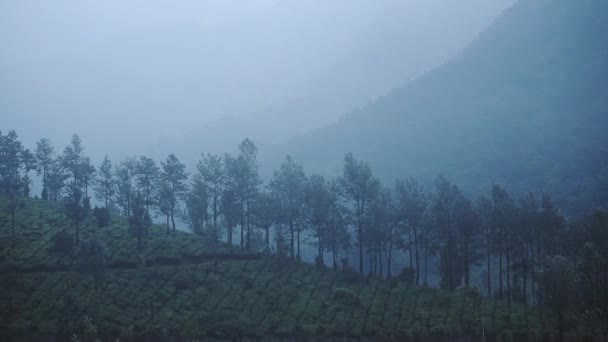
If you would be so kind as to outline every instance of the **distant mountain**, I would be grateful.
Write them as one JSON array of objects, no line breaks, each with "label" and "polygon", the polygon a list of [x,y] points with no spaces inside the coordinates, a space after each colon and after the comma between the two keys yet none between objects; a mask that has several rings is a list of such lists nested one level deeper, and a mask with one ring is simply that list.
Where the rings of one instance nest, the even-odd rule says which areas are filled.
[{"label": "distant mountain", "polygon": [[290,153],[310,171],[335,175],[340,172],[344,154],[350,151],[371,163],[377,173],[390,185],[395,177],[418,176],[429,182],[440,172],[472,192],[486,190],[493,181],[505,184],[514,191],[541,190],[552,194],[560,205],[573,211],[607,201],[608,146],[608,2],[601,0],[532,0],[519,2],[506,12],[472,44],[453,60],[364,107],[343,117],[339,122],[293,140],[273,151],[266,159],[268,167],[274,168],[286,153]]},{"label": "distant mountain", "polygon": [[[201,125],[191,125],[192,133],[176,138],[175,150],[183,150],[185,146],[202,146],[208,151],[224,151],[227,146],[236,146],[243,137],[248,136],[265,149],[269,146],[334,122],[342,115],[367,104],[402,84],[445,62],[465,47],[515,0],[465,0],[456,5],[446,5],[446,0],[430,0],[423,2],[395,0],[365,1],[320,1],[306,2],[285,0],[266,17],[284,19],[284,25],[272,27],[289,38],[284,46],[278,46],[279,50],[294,50],[288,57],[271,61],[268,70],[259,70],[251,64],[252,71],[269,74],[267,81],[273,91],[266,94],[259,92],[242,94],[237,91],[226,100],[238,102],[240,97],[253,95],[260,100],[266,100],[266,105],[250,106],[248,111],[234,111],[231,118],[226,117]],[[310,18],[319,17],[315,12],[326,13],[321,16],[328,21],[310,23]],[[332,27],[325,38],[318,32],[321,27]],[[318,33],[313,39],[302,33],[310,30]],[[258,55],[250,50],[243,50],[243,54]],[[316,64],[318,68],[305,67],[310,63]],[[272,51],[271,47],[264,47],[266,51]],[[262,87],[258,85],[250,88],[255,89]],[[432,25],[438,21],[442,25]]]}]

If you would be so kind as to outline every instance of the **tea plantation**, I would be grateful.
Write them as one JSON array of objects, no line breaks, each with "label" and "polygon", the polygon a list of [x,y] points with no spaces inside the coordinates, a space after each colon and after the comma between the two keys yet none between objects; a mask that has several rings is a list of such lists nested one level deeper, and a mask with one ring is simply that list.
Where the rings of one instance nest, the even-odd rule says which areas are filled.
[{"label": "tea plantation", "polygon": [[[541,308],[482,297],[475,290],[461,290],[451,293],[427,287],[409,286],[401,282],[360,276],[348,270],[335,271],[308,264],[221,247],[211,248],[198,236],[182,232],[167,234],[163,226],[152,226],[141,257],[137,252],[137,240],[130,235],[124,218],[114,218],[108,227],[99,228],[92,217],[87,220],[81,234],[81,240],[96,236],[104,246],[106,263],[101,275],[82,271],[74,254],[61,254],[53,250],[53,236],[62,229],[71,234],[75,230],[58,208],[43,201],[27,200],[17,211],[16,241],[13,245],[10,223],[4,202],[0,202],[0,271],[0,340],[68,339],[81,331],[83,319],[87,316],[96,327],[101,340],[258,340],[328,339],[339,340],[440,340],[464,338],[481,341],[482,326],[488,341],[518,341],[560,340],[557,315]],[[563,335],[568,339],[605,340],[605,324],[571,314]]]}]

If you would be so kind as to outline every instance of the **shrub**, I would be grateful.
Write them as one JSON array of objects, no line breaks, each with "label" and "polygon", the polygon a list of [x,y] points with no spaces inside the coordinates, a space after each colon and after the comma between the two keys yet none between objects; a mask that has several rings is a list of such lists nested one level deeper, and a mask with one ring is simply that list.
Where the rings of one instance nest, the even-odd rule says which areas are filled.
[{"label": "shrub", "polygon": [[414,280],[415,280],[416,272],[414,269],[408,267],[404,267],[404,268],[399,275],[399,280],[409,285],[413,284]]},{"label": "shrub", "polygon": [[322,256],[318,256],[316,257],[315,258],[315,264],[318,268],[325,269],[325,264]]},{"label": "shrub", "polygon": [[340,287],[334,289],[333,292],[334,299],[340,304],[347,307],[354,307],[359,306],[360,302],[359,296],[352,290],[348,288]]},{"label": "shrub", "polygon": [[52,234],[54,235],[51,238],[51,252],[62,255],[70,255],[74,252],[74,247],[72,235],[64,230]]},{"label": "shrub", "polygon": [[99,227],[106,227],[109,225],[110,221],[110,213],[108,209],[104,207],[95,207],[93,211],[94,215],[95,218]]}]

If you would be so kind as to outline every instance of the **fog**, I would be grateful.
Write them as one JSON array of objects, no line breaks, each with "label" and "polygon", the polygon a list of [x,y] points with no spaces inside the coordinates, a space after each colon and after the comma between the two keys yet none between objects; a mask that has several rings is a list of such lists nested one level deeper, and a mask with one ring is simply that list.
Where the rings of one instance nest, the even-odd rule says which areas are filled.
[{"label": "fog", "polygon": [[96,162],[106,153],[115,158],[142,153],[159,158],[173,151],[189,161],[203,152],[231,151],[247,135],[263,148],[325,125],[450,59],[493,21],[513,0],[469,0],[456,2],[445,0],[316,1],[274,0],[223,1],[5,1],[0,4],[0,126],[5,130],[15,128],[26,146],[32,146],[39,137],[49,137],[58,147],[65,146],[73,132],[81,135],[88,152]]},{"label": "fog", "polygon": [[605,341],[608,333],[608,110],[608,1],[604,0],[87,0],[0,0],[0,325],[0,341],[286,340],[547,341]]}]

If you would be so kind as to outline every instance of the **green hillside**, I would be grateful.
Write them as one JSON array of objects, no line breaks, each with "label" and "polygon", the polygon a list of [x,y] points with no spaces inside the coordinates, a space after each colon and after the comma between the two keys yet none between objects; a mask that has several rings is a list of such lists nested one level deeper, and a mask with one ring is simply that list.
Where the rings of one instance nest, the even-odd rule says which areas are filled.
[{"label": "green hillside", "polygon": [[597,204],[606,203],[608,186],[608,114],[608,2],[601,0],[536,0],[518,2],[454,60],[345,117],[334,125],[294,140],[275,153],[277,158],[289,153],[313,171],[335,174],[345,153],[352,152],[371,163],[377,173],[391,183],[395,177],[417,176],[429,181],[437,174],[441,173],[473,192],[487,189],[492,182],[501,183],[515,191],[540,190],[553,194],[560,207],[572,212],[579,212]]},{"label": "green hillside", "polygon": [[[409,286],[402,281],[362,277],[351,271],[323,269],[312,265],[220,247],[212,249],[198,236],[186,233],[167,234],[163,226],[154,226],[144,249],[147,267],[142,266],[134,238],[129,235],[125,222],[116,217],[109,227],[99,228],[90,216],[83,230],[82,241],[96,237],[102,242],[106,262],[102,273],[93,273],[83,265],[77,254],[58,256],[53,250],[54,243],[51,237],[63,229],[72,232],[70,224],[53,205],[39,200],[25,200],[17,211],[16,246],[12,244],[10,222],[4,209],[0,213],[0,241],[2,249],[0,284],[0,336],[2,340],[65,339],[75,333],[81,336],[84,317],[91,319],[103,340],[119,337],[123,340],[142,339],[227,339],[292,338],[296,337],[374,339],[383,337],[401,340],[411,338],[422,339],[469,336],[480,337],[482,321],[489,340],[531,340],[557,338],[558,319],[554,313],[538,308],[481,297],[475,290],[461,290],[451,293],[425,287]],[[568,336],[599,336],[605,334],[602,323],[572,315],[565,326]],[[3,209],[7,201],[1,200]]]}]

